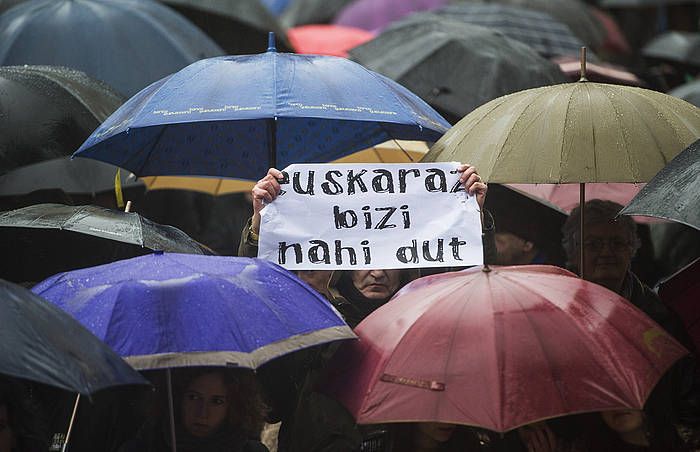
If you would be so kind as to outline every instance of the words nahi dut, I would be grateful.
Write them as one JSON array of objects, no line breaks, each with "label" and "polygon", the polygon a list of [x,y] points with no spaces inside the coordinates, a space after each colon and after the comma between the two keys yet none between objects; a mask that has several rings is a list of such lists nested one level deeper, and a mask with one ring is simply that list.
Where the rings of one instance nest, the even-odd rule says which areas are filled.
[{"label": "words nahi dut", "polygon": [[[359,268],[394,268],[424,266],[472,265],[475,241],[463,238],[462,234],[469,231],[461,217],[470,215],[466,206],[468,197],[460,183],[456,163],[449,164],[371,165],[293,165],[283,171],[282,190],[277,200],[264,209],[260,256],[274,261],[284,267],[298,269]],[[480,247],[480,227],[478,212],[474,207],[478,239],[477,246]],[[266,240],[266,235],[273,236],[272,241]],[[265,212],[274,206],[274,213]]]}]

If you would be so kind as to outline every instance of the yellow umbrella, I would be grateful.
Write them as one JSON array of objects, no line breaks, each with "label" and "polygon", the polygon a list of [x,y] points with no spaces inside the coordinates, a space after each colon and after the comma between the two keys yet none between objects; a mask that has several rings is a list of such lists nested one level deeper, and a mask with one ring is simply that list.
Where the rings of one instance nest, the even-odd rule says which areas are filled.
[{"label": "yellow umbrella", "polygon": [[[167,189],[178,189],[196,191],[216,195],[245,192],[250,191],[255,183],[246,180],[198,177],[170,176],[152,176],[141,178],[148,190]],[[339,163],[391,163],[418,162],[428,150],[426,143],[421,141],[392,140],[352,154],[335,161]]]}]

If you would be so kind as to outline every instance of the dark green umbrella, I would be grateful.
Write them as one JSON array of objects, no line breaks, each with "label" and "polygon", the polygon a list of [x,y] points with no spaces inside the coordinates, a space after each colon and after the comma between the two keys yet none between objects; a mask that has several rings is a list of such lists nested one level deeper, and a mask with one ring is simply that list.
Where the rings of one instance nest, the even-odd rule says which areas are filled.
[{"label": "dark green umbrella", "polygon": [[429,13],[419,13],[390,27],[375,39],[351,50],[350,55],[353,60],[398,82],[417,94],[450,121],[454,123],[480,105],[497,97],[524,89],[564,82],[565,78],[557,66],[540,56],[530,47],[486,28],[454,21]]},{"label": "dark green umbrella", "polygon": [[267,49],[267,42],[268,32],[274,32],[276,37],[278,49],[282,51],[292,51],[291,46],[288,42],[283,28],[269,10],[258,0],[160,0],[186,17],[201,29],[229,54],[253,54],[263,52]]},{"label": "dark green umbrella", "polygon": [[352,2],[352,0],[294,0],[286,9],[282,15],[281,20],[284,26],[291,28],[300,25],[330,23],[335,17],[344,7]]},{"label": "dark green umbrella", "polygon": [[632,200],[619,214],[637,215],[657,217],[682,223],[700,230],[700,167],[700,140],[695,142],[678,155],[661,170]]},{"label": "dark green umbrella", "polygon": [[0,213],[0,250],[6,258],[0,264],[0,277],[17,282],[26,281],[38,281],[59,272],[107,263],[112,261],[160,251],[195,254],[216,254],[205,246],[197,242],[177,228],[153,222],[135,213],[131,213],[94,206],[70,206],[59,204],[38,204],[32,206]]}]

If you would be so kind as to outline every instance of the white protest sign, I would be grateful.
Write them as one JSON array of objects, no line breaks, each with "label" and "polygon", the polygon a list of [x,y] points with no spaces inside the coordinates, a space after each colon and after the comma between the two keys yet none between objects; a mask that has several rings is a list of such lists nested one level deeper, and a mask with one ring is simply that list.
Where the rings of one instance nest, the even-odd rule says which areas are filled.
[{"label": "white protest sign", "polygon": [[480,216],[475,197],[467,194],[459,183],[458,163],[381,164],[292,164],[284,170],[285,178],[282,182],[282,193],[262,210],[258,257],[269,260],[291,270],[388,269],[477,265],[483,263]]}]

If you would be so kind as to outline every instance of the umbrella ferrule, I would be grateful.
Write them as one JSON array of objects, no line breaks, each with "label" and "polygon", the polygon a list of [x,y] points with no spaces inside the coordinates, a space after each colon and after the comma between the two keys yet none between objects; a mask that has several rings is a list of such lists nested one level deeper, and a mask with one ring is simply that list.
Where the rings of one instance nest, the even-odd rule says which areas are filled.
[{"label": "umbrella ferrule", "polygon": [[268,35],[268,45],[267,52],[277,52],[275,38],[275,33],[273,32],[269,32]]}]

